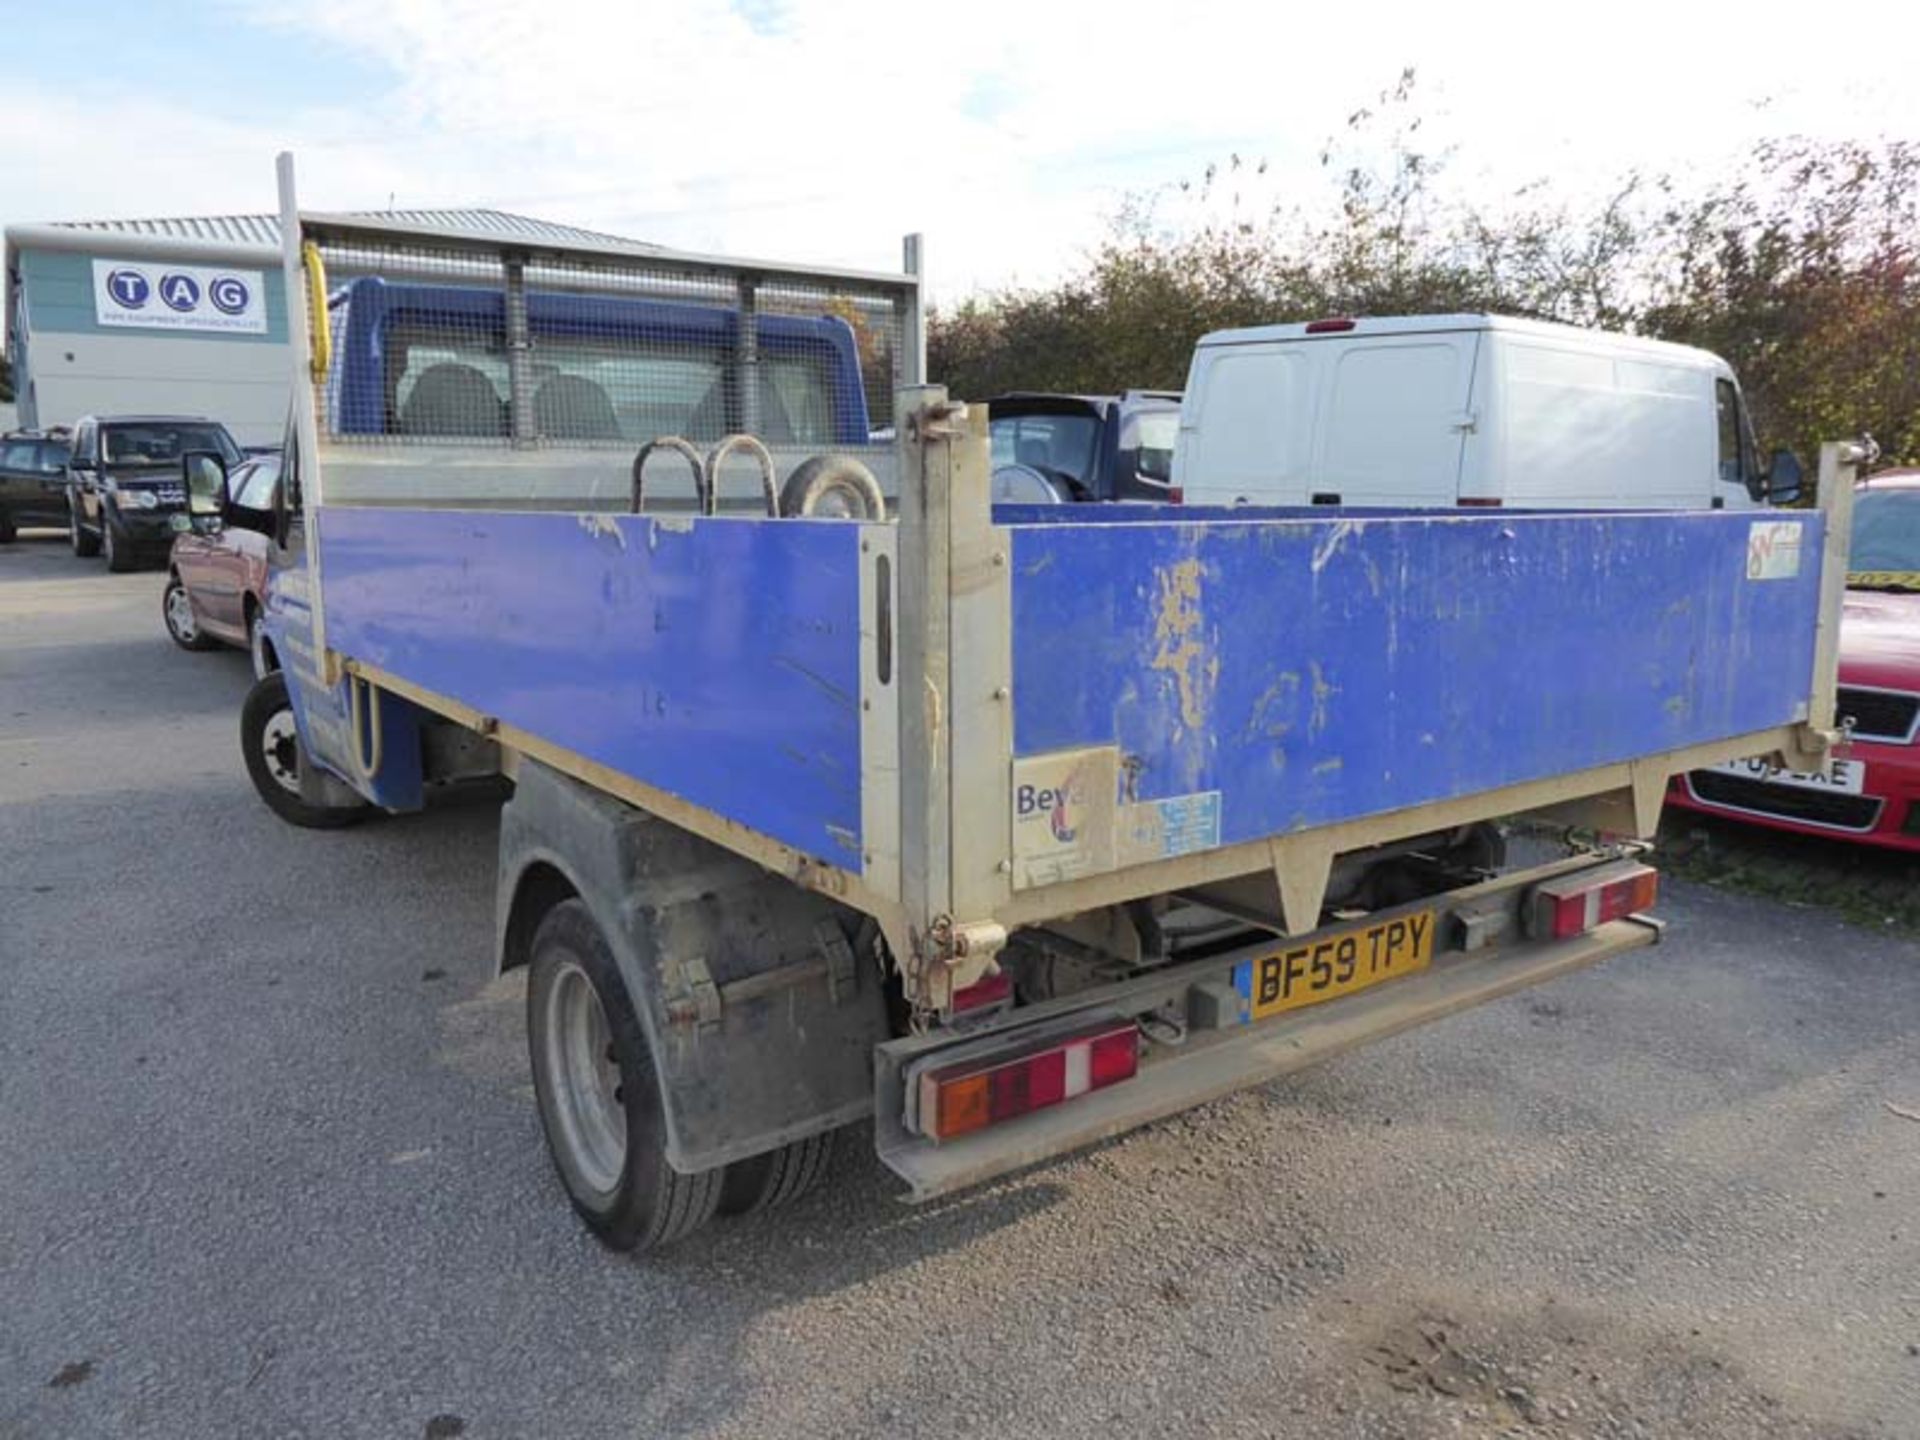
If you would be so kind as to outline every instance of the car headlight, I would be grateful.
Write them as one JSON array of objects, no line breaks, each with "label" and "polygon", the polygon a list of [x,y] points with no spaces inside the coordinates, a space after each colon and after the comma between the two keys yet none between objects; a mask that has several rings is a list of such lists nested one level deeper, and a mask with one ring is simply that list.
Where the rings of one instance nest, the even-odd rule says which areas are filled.
[{"label": "car headlight", "polygon": [[159,496],[153,490],[141,489],[119,488],[114,492],[117,503],[123,508],[154,509],[160,505]]}]

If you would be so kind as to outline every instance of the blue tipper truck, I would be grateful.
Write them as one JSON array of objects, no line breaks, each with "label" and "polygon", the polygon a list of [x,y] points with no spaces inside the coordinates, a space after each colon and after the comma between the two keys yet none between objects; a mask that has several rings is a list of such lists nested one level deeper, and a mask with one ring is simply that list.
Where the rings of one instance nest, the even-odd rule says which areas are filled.
[{"label": "blue tipper truck", "polygon": [[[1645,847],[1670,774],[1756,753],[1811,770],[1833,746],[1833,679],[1850,476],[1839,446],[1823,457],[1822,510],[1734,513],[1339,512],[1157,506],[992,507],[986,413],[921,382],[917,280],[476,238],[460,249],[373,221],[299,214],[283,161],[283,216],[300,364],[269,626],[285,666],[248,705],[292,718],[299,821],[416,808],[438,780],[483,772],[510,778],[498,858],[498,966],[528,968],[527,1034],[540,1112],[560,1180],[585,1223],[615,1248],[661,1245],[711,1217],[786,1201],[822,1178],[833,1132],[868,1120],[879,1153],[916,1199],[945,1194],[1658,939]],[[695,507],[633,510],[628,470],[659,415],[706,413],[731,428],[770,395],[807,408],[806,384],[764,385],[766,317],[809,311],[825,336],[844,324],[866,376],[898,389],[894,415],[855,422],[842,362],[825,358],[813,441],[768,446],[775,480],[808,447],[865,465],[889,497],[877,517],[718,513],[704,482]],[[344,418],[332,336],[353,269],[409,285],[444,260],[468,330],[380,360],[381,420]],[[710,307],[705,339],[543,330],[531,294],[641,292]],[[480,372],[483,430],[406,428],[403,390],[439,364]],[[616,435],[572,437],[543,427],[533,397],[558,373],[589,380],[610,405],[567,385]],[[1502,838],[1516,816],[1592,838],[1560,859],[1510,868]]]}]

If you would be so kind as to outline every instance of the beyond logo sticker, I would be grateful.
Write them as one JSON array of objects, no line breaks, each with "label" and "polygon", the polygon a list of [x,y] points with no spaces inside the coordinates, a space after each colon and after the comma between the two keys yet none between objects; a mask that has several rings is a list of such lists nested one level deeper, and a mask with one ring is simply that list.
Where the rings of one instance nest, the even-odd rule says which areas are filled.
[{"label": "beyond logo sticker", "polygon": [[1012,843],[1015,889],[1043,885],[1112,870],[1118,779],[1118,751],[1112,747],[1057,752],[1015,761],[1012,780]]}]

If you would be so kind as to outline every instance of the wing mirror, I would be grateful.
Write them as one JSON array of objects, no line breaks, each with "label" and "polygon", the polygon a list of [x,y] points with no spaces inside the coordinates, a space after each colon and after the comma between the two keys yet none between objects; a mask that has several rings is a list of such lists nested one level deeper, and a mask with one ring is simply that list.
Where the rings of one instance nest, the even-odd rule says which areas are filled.
[{"label": "wing mirror", "polygon": [[1766,478],[1766,500],[1774,506],[1792,505],[1801,497],[1804,478],[1802,466],[1794,454],[1785,448],[1773,451]]},{"label": "wing mirror", "polygon": [[219,518],[223,516],[228,502],[227,486],[228,475],[224,458],[215,451],[186,451],[182,458],[182,474],[187,497],[189,515],[198,518]]}]

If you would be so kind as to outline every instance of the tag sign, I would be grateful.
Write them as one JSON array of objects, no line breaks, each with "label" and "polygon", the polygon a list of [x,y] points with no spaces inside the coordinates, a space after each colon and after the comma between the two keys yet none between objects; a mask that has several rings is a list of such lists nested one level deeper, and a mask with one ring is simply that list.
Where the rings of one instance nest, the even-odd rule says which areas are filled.
[{"label": "tag sign", "polygon": [[152,262],[134,262],[97,259],[92,261],[96,319],[103,326],[115,327],[266,334],[263,272]]}]

